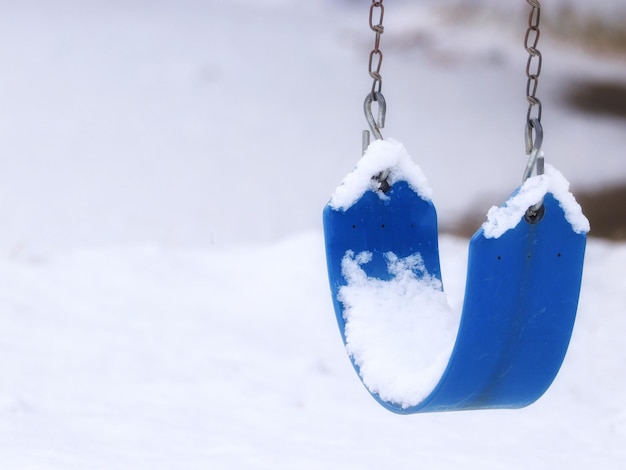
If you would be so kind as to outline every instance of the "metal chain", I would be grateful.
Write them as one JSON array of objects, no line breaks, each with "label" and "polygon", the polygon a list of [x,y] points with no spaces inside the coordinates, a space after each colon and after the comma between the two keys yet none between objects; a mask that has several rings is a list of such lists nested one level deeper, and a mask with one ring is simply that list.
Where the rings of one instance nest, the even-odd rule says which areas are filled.
[{"label": "metal chain", "polygon": [[384,30],[383,22],[384,16],[384,8],[382,0],[379,1],[373,0],[370,7],[369,20],[370,29],[375,32],[375,41],[373,50],[370,52],[368,68],[369,74],[373,81],[371,90],[372,94],[381,92],[382,88],[382,80],[381,69],[383,58],[383,54],[380,48],[380,40]]},{"label": "metal chain", "polygon": [[[526,90],[526,96],[528,103],[528,109],[526,119],[526,151],[528,159],[523,176],[523,182],[531,177],[534,170],[538,176],[544,174],[544,159],[541,151],[543,140],[543,129],[541,124],[542,110],[542,104],[536,95],[542,67],[542,54],[537,48],[540,36],[541,6],[539,0],[526,0],[531,7],[526,34],[524,40],[525,48],[529,55],[526,68],[527,83]],[[543,216],[543,199],[527,209],[525,220],[532,224],[539,222]]]},{"label": "metal chain", "polygon": [[529,55],[526,68],[527,82],[526,93],[528,104],[527,121],[529,122],[534,118],[541,122],[542,108],[542,103],[536,96],[539,78],[542,66],[542,54],[537,48],[538,43],[540,36],[540,31],[539,27],[541,14],[541,6],[539,0],[526,0],[532,7],[529,17],[528,28],[525,37],[525,48]]},{"label": "metal chain", "polygon": [[[383,0],[372,0],[369,12],[369,26],[371,30],[375,32],[375,38],[374,47],[369,55],[368,68],[369,76],[373,79],[371,90],[365,98],[364,107],[365,116],[370,128],[371,132],[377,140],[383,139],[380,129],[384,128],[386,111],[386,103],[382,91],[382,81],[381,68],[383,60],[383,54],[380,48],[380,44],[381,36],[384,31],[383,21],[384,17],[384,11]],[[363,152],[369,145],[370,135],[370,131],[364,131],[363,136]],[[376,102],[378,106],[378,117],[375,118],[372,111],[372,102]]]},{"label": "metal chain", "polygon": [[[371,90],[365,98],[364,107],[364,113],[372,134],[378,141],[383,139],[380,129],[384,128],[386,112],[386,102],[382,92],[382,81],[381,68],[383,60],[383,54],[380,48],[380,44],[381,36],[384,32],[383,20],[384,18],[384,11],[383,0],[372,0],[369,13],[369,27],[375,34],[375,38],[374,47],[369,55],[368,68],[369,76],[373,79]],[[389,175],[389,170],[385,170],[372,178],[375,189],[386,193],[390,188],[388,179]],[[364,153],[369,146],[370,142],[370,131],[364,130],[362,138],[362,147]],[[378,115],[375,119],[372,109],[373,102],[376,102],[378,106]]]}]

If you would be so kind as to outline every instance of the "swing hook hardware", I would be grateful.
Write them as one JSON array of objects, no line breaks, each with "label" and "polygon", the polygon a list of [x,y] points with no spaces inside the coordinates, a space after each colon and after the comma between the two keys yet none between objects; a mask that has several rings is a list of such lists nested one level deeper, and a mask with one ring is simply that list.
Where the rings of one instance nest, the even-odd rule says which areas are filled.
[{"label": "swing hook hardware", "polygon": [[[384,128],[386,113],[386,102],[383,94],[379,91],[374,91],[366,96],[364,103],[364,110],[365,116],[371,130],[363,130],[362,149],[364,153],[369,146],[371,133],[378,140],[384,140],[380,129]],[[375,189],[385,193],[389,191],[390,187],[388,180],[389,174],[389,170],[385,170],[373,177]],[[372,102],[378,102],[378,115],[375,119],[372,109]]]},{"label": "swing hook hardware", "polygon": [[[529,156],[523,178],[523,182],[532,176],[533,170],[536,170],[537,175],[544,175],[544,159],[541,150],[543,142],[543,129],[539,119],[533,118],[527,121],[526,132],[526,152]],[[528,223],[533,224],[538,223],[543,217],[545,210],[542,199],[537,203],[526,210],[525,219]],[[534,139],[533,136],[533,129],[534,131]]]},{"label": "swing hook hardware", "polygon": [[[543,142],[543,129],[541,125],[542,103],[536,96],[539,78],[541,73],[543,57],[538,48],[540,33],[541,5],[539,0],[526,0],[531,7],[528,22],[528,27],[524,40],[524,45],[528,55],[526,70],[527,81],[526,94],[528,105],[526,131],[526,152],[528,160],[523,177],[523,182],[532,176],[534,170],[540,176],[544,173],[544,160],[541,150]],[[538,223],[543,217],[545,210],[542,199],[527,210],[525,218],[528,223],[533,224]]]},{"label": "swing hook hardware", "polygon": [[[544,172],[544,160],[541,152],[543,141],[543,128],[538,118],[532,118],[527,123],[525,136],[526,138],[526,153],[529,157],[524,173],[523,182],[530,178],[536,167],[536,174],[541,176]],[[533,136],[533,129],[534,131],[534,139]]]},{"label": "swing hook hardware", "polygon": [[[365,116],[370,128],[371,132],[378,141],[383,139],[380,129],[384,128],[386,113],[386,102],[383,94],[379,91],[374,91],[366,96],[364,103],[364,110]],[[372,105],[373,101],[378,103],[378,114],[377,119],[373,116]]]}]

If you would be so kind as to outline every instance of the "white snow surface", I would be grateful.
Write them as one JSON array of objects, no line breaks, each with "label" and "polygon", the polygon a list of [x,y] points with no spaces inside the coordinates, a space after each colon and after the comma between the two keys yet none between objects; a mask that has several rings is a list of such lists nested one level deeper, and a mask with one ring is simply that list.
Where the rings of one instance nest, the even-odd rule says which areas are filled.
[{"label": "white snow surface", "polygon": [[[165,248],[153,245],[73,250],[31,259],[3,259],[0,263],[0,467],[10,469],[169,469],[244,468],[413,469],[418,461],[420,468],[452,469],[599,468],[619,470],[626,461],[626,380],[622,372],[626,354],[622,333],[626,327],[625,267],[626,245],[590,241],[577,322],[565,363],[551,388],[536,404],[518,411],[483,411],[401,416],[386,411],[370,397],[351,366],[339,336],[329,292],[321,233],[310,233],[264,246],[238,247],[226,250]],[[462,299],[468,240],[444,236],[440,244],[446,293],[455,308]]]},{"label": "white snow surface", "polygon": [[[373,188],[372,178],[384,171],[388,171],[388,181],[390,186],[399,181],[406,181],[413,190],[423,199],[428,201],[432,199],[432,191],[428,184],[426,177],[418,165],[412,160],[403,144],[392,139],[372,141],[363,156],[358,162],[355,168],[343,180],[341,185],[336,189],[331,198],[329,205],[335,210],[348,210],[367,191]],[[378,197],[385,198],[385,194],[377,190]]]},{"label": "white snow surface", "polygon": [[565,217],[572,227],[573,231],[577,233],[588,233],[590,229],[589,221],[584,215],[581,207],[576,201],[574,196],[569,190],[569,183],[561,173],[550,165],[546,164],[544,174],[531,177],[524,182],[517,193],[507,200],[503,206],[499,207],[494,206],[488,211],[487,220],[482,227],[485,238],[498,238],[511,229],[515,228],[523,218],[528,208],[540,203],[547,194],[551,193],[559,203],[564,212]]},{"label": "white snow surface", "polygon": [[447,304],[441,281],[428,273],[419,254],[400,259],[392,252],[386,253],[388,271],[393,277],[388,281],[368,277],[361,266],[371,261],[372,254],[368,252],[359,253],[347,252],[342,262],[342,272],[347,282],[339,291],[339,299],[344,306],[346,349],[357,365],[364,383],[371,392],[376,393],[384,400],[406,408],[419,404],[434,389],[448,364],[457,334],[460,318]]},{"label": "white snow surface", "polygon": [[[362,1],[235,0],[229,1],[106,0],[7,1],[0,19],[0,103],[0,468],[9,470],[404,469],[624,469],[626,462],[626,342],[622,341],[626,325],[626,244],[589,240],[578,315],[570,348],[555,383],[535,405],[518,411],[483,411],[405,416],[392,415],[372,400],[351,367],[338,332],[328,286],[321,229],[321,210],[340,179],[351,171],[360,155],[363,98],[372,85],[365,66],[373,39]],[[528,14],[500,23],[461,25],[435,21],[444,2],[397,0],[386,8],[383,68],[388,130],[410,148],[437,194],[432,198],[444,223],[488,200],[483,210],[512,192],[525,163],[523,130],[526,52],[520,47]],[[567,176],[574,190],[624,180],[624,121],[578,114],[562,106],[557,94],[570,79],[625,77],[624,62],[577,52],[551,41],[548,27],[541,37],[544,66],[540,87],[549,160]],[[468,240],[444,236],[440,241],[443,281],[451,308],[461,311]],[[587,10],[617,1],[580,2]],[[520,159],[501,156],[519,147]]]}]

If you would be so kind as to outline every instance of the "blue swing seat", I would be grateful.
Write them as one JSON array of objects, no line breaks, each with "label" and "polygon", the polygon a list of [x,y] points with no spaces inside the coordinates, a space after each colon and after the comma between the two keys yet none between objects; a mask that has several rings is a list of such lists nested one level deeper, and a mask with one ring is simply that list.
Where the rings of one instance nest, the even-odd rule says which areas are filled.
[{"label": "blue swing seat", "polygon": [[[371,395],[384,407],[398,414],[480,409],[519,408],[532,404],[548,389],[560,368],[567,350],[575,319],[580,290],[586,235],[574,232],[557,200],[549,192],[543,201],[544,215],[535,224],[524,220],[498,238],[486,238],[481,228],[472,238],[470,244],[465,298],[457,339],[448,365],[439,382],[429,395],[417,405],[404,408],[398,404],[382,400],[375,392]],[[441,279],[438,247],[437,217],[433,204],[421,198],[402,180],[392,185],[385,198],[381,198],[372,190],[368,191],[353,205],[345,211],[326,206],[323,214],[328,271],[335,312],[342,338],[346,343],[343,304],[338,298],[339,289],[347,283],[342,273],[342,260],[348,251],[372,253],[372,260],[363,267],[368,276],[386,280],[390,278],[384,254],[391,251],[401,258],[420,253],[428,273]],[[351,360],[358,374],[360,367]]]}]

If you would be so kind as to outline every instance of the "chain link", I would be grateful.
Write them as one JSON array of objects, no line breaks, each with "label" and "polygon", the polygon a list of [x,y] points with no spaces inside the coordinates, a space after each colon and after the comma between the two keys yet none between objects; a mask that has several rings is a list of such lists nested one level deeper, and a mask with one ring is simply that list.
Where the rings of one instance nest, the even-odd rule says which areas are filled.
[{"label": "chain link", "polygon": [[540,36],[540,31],[539,27],[541,14],[541,6],[539,0],[527,0],[527,2],[532,8],[529,17],[528,28],[525,37],[525,48],[529,55],[526,70],[527,80],[526,94],[528,103],[527,122],[529,123],[534,118],[541,122],[542,108],[542,103],[536,96],[539,78],[542,66],[542,55],[537,47]]},{"label": "chain link", "polygon": [[382,89],[382,80],[381,69],[383,58],[383,54],[380,48],[380,40],[384,30],[383,22],[384,16],[384,8],[382,0],[379,1],[373,0],[370,7],[369,20],[370,29],[376,33],[374,47],[369,56],[368,70],[370,76],[373,80],[371,92],[374,93],[380,93]]}]

